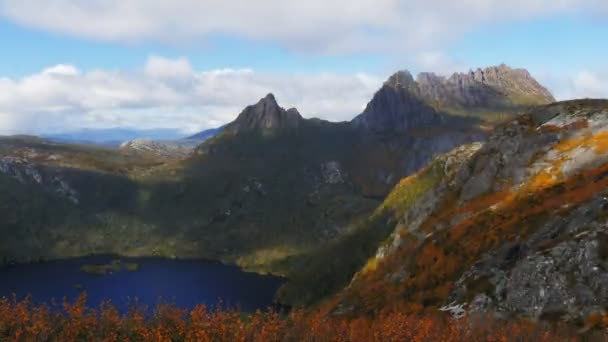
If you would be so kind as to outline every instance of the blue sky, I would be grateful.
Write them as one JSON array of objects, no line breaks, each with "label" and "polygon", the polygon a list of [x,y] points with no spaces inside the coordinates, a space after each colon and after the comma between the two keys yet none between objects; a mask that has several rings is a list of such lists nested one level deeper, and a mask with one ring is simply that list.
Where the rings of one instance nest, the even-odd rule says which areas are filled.
[{"label": "blue sky", "polygon": [[147,129],[164,128],[181,130],[185,134],[219,125],[231,120],[242,107],[273,91],[284,106],[296,106],[307,116],[318,116],[332,120],[348,120],[358,113],[383,81],[395,70],[432,71],[443,74],[503,63],[528,69],[560,99],[576,97],[608,97],[608,43],[608,5],[598,0],[514,0],[509,2],[494,0],[470,0],[458,3],[447,0],[349,0],[296,2],[272,0],[253,2],[234,0],[117,1],[37,0],[0,0],[0,40],[3,44],[0,72],[0,133],[49,133],[88,128],[121,127]]},{"label": "blue sky", "polygon": [[169,58],[176,58],[187,56],[195,68],[201,70],[231,68],[249,68],[261,71],[274,72],[349,72],[358,71],[379,72],[387,65],[387,56],[381,53],[360,53],[345,55],[317,55],[291,51],[275,44],[253,40],[242,39],[233,35],[213,35],[204,41],[169,44],[150,42],[131,43],[95,41],[31,29],[3,20],[0,24],[0,39],[9,47],[2,54],[3,62],[0,66],[0,76],[21,77],[42,70],[50,65],[61,64],[73,64],[83,70],[100,69],[134,69],[142,66],[150,55],[159,55]]}]

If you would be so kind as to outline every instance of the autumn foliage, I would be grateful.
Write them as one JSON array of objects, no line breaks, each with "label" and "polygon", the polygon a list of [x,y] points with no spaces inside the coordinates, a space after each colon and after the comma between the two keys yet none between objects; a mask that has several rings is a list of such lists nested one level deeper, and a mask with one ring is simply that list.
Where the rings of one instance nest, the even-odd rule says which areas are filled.
[{"label": "autumn foliage", "polygon": [[271,311],[246,314],[220,308],[210,312],[203,304],[190,311],[178,308],[172,305],[159,305],[150,315],[143,309],[134,308],[126,314],[120,314],[113,306],[106,304],[97,309],[91,309],[86,306],[86,297],[82,296],[73,303],[64,303],[62,307],[35,306],[28,300],[0,299],[0,341],[265,341],[462,341],[516,341],[531,340],[542,341],[575,340],[576,332],[565,326],[548,326],[525,321],[499,321],[487,318],[453,320],[447,316],[438,314],[408,315],[399,312],[381,313],[374,317],[358,317],[352,318],[323,314],[317,311],[294,311],[288,314],[281,314]]},{"label": "autumn foliage", "polygon": [[[344,292],[339,302],[347,303],[355,307],[358,313],[375,313],[387,307],[407,313],[416,313],[423,309],[436,309],[446,303],[454,287],[454,282],[484,254],[508,242],[526,238],[532,234],[552,215],[565,215],[580,204],[590,200],[599,192],[608,188],[608,163],[594,168],[586,169],[565,179],[551,177],[551,181],[542,181],[536,178],[529,184],[520,188],[519,192],[502,191],[481,196],[462,205],[448,195],[443,206],[423,223],[420,229],[430,237],[421,241],[404,237],[398,249],[380,261],[376,260],[372,272],[366,272]],[[493,291],[492,284],[480,282],[466,284],[471,293],[464,294],[469,301],[475,293]],[[607,139],[601,134],[593,137],[597,149]],[[399,275],[399,271],[404,275],[397,281],[393,281],[392,275]],[[436,227],[451,227],[448,229],[440,229]],[[453,220],[460,215],[460,221]]]}]

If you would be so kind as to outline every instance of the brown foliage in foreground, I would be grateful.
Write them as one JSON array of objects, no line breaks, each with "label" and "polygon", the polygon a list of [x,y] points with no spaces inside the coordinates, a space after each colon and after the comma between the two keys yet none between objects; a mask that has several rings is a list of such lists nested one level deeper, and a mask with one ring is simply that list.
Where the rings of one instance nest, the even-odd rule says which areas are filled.
[{"label": "brown foliage in foreground", "polygon": [[[212,312],[202,305],[190,311],[177,308],[171,305],[159,305],[150,316],[142,310],[134,309],[122,316],[112,305],[102,305],[98,310],[85,307],[86,297],[82,296],[74,303],[64,303],[62,308],[50,309],[44,306],[33,306],[29,300],[0,299],[0,341],[244,341],[351,341],[355,342],[374,341],[561,341],[577,340],[579,336],[570,327],[541,325],[526,321],[498,321],[487,318],[452,320],[448,316],[431,314],[409,315],[397,312],[381,314],[374,318],[349,318],[329,316],[314,312],[295,311],[285,316],[271,311],[245,315],[234,311],[218,309]],[[594,331],[598,339],[603,337],[599,331]]]}]

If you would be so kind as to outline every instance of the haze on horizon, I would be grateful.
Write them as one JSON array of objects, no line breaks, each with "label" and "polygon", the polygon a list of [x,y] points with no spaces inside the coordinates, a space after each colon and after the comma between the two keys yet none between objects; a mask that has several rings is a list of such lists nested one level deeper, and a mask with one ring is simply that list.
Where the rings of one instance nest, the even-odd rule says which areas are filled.
[{"label": "haze on horizon", "polygon": [[305,117],[315,116],[334,121],[349,120],[360,112],[385,79],[396,70],[407,69],[413,73],[431,71],[443,75],[501,63],[528,70],[559,99],[608,97],[608,46],[602,43],[608,35],[608,4],[600,0],[517,0],[513,1],[479,0],[460,1],[436,0],[322,1],[292,2],[275,0],[255,1],[134,0],[130,1],[24,0],[0,0],[0,39],[4,43],[3,61],[0,65],[0,134],[50,134],[89,128],[167,129],[188,134],[222,125],[234,119],[243,107],[256,101],[267,93],[274,93],[282,106],[297,107]]}]

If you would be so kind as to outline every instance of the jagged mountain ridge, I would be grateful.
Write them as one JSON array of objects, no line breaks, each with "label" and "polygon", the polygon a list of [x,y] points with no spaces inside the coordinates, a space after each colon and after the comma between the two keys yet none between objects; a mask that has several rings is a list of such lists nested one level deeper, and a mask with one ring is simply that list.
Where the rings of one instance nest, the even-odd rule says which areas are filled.
[{"label": "jagged mountain ridge", "polygon": [[407,130],[413,128],[431,127],[444,124],[451,125],[455,121],[450,115],[472,115],[484,121],[494,121],[497,114],[502,114],[499,119],[507,118],[532,105],[546,104],[556,101],[549,91],[541,85],[525,69],[513,69],[506,65],[502,65],[480,69],[466,73],[456,73],[446,78],[427,72],[419,74],[416,79],[406,70],[399,71],[389,77],[367,106],[362,114],[353,119],[353,124],[360,127],[381,131],[390,130]]}]

